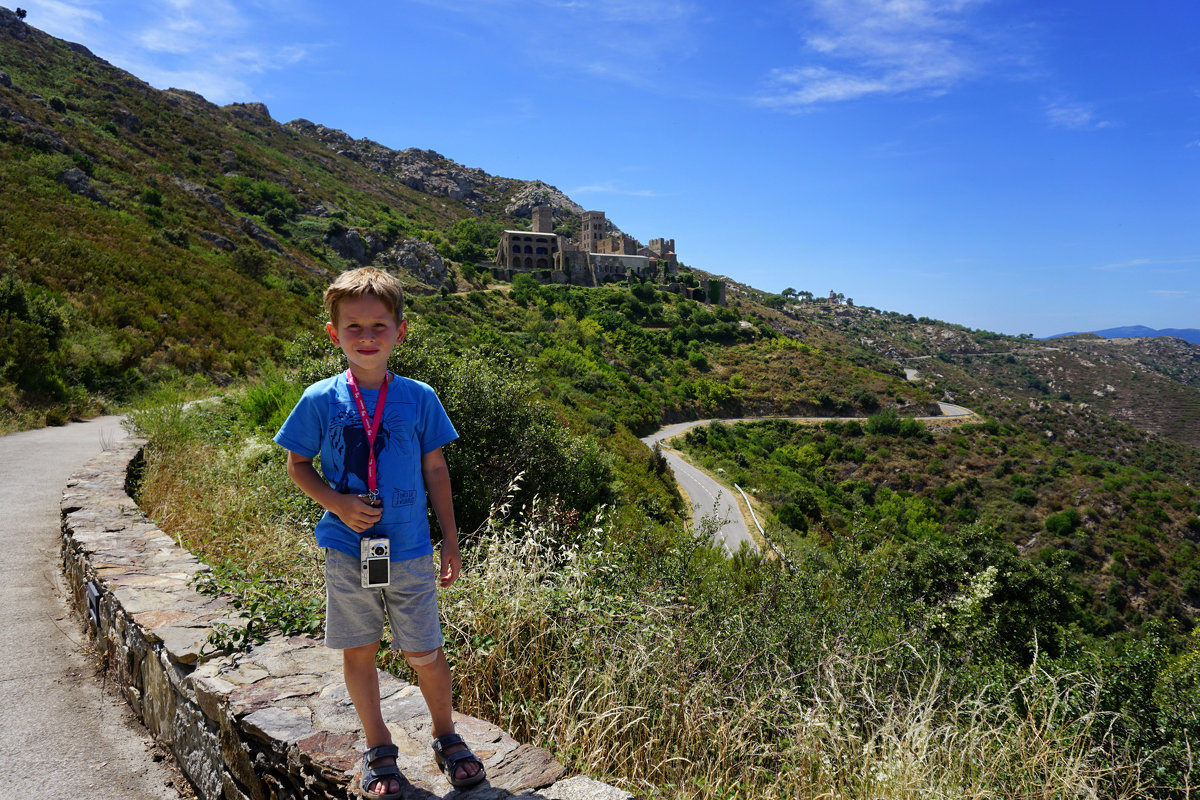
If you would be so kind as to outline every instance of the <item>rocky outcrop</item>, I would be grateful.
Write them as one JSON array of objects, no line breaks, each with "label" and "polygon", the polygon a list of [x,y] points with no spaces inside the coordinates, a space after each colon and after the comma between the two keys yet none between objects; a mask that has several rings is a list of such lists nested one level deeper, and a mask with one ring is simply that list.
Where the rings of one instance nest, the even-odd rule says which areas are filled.
[{"label": "rocky outcrop", "polygon": [[437,252],[433,245],[426,241],[410,237],[379,256],[376,260],[377,266],[394,272],[400,270],[408,271],[425,283],[435,288],[441,287],[448,275],[448,270],[443,259]]},{"label": "rocky outcrop", "polygon": [[215,233],[206,231],[199,231],[198,236],[216,249],[229,252],[236,250],[236,244],[232,241],[225,237]]},{"label": "rocky outcrop", "polygon": [[257,102],[249,103],[233,103],[222,107],[226,112],[239,119],[258,125],[270,125],[275,124],[265,104]]},{"label": "rocky outcrop", "polygon": [[56,130],[36,122],[23,114],[16,108],[0,103],[0,120],[9,120],[19,126],[22,132],[22,143],[44,151],[53,150],[59,152],[66,152],[70,149],[64,139]]},{"label": "rocky outcrop", "polygon": [[249,236],[261,245],[276,252],[282,252],[282,249],[278,242],[265,230],[251,219],[248,217],[244,216],[239,218],[238,225],[241,231]]},{"label": "rocky outcrop", "polygon": [[[206,642],[212,624],[240,622],[227,599],[200,594],[191,579],[207,568],[142,515],[126,492],[127,465],[139,454],[139,442],[127,441],[90,461],[69,480],[62,501],[62,559],[72,598],[99,655],[128,702],[158,741],[171,750],[202,800],[263,800],[267,798],[344,799],[358,770],[362,746],[359,723],[342,682],[340,655],[310,637],[276,638],[241,654],[206,658]],[[497,800],[629,800],[631,795],[581,775],[562,781],[564,770],[546,750],[517,742],[496,726],[459,714],[456,727],[485,763],[489,780],[478,796]],[[432,762],[428,716],[417,687],[381,672],[382,706],[400,748],[405,800],[457,796]]]},{"label": "rocky outcrop", "polygon": [[368,252],[365,240],[359,232],[354,230],[347,230],[339,234],[327,236],[326,241],[334,252],[343,258],[354,261],[361,265],[367,263]]},{"label": "rocky outcrop", "polygon": [[58,179],[72,192],[107,206],[107,202],[97,189],[92,185],[90,177],[81,169],[76,167],[64,171]]},{"label": "rocky outcrop", "polygon": [[555,187],[538,181],[527,183],[514,195],[505,206],[505,212],[515,216],[531,218],[533,208],[537,206],[549,206],[553,208],[555,219],[568,214],[578,215],[583,213],[584,209]]},{"label": "rocky outcrop", "polygon": [[226,210],[226,203],[213,191],[204,186],[200,185],[177,176],[172,179],[174,183],[185,191],[198,197],[206,203],[216,209],[221,210]]},{"label": "rocky outcrop", "polygon": [[0,32],[1,32],[23,42],[29,35],[30,29],[27,24],[12,11],[6,8],[0,7]]},{"label": "rocky outcrop", "polygon": [[400,151],[393,150],[366,138],[355,140],[342,131],[300,119],[287,123],[285,127],[306,137],[318,141],[331,151],[353,160],[378,173],[392,177],[404,185],[418,191],[459,201],[475,213],[481,213],[485,205],[497,203],[504,194],[522,185],[521,181],[492,176],[480,169],[466,167],[434,151],[411,148]]}]

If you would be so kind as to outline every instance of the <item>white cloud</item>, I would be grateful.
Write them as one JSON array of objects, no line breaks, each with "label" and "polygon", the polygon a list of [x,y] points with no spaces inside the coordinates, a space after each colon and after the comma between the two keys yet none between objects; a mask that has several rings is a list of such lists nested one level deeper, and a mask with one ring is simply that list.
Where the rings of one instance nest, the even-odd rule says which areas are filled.
[{"label": "white cloud", "polygon": [[567,16],[576,19],[623,24],[650,24],[659,25],[692,16],[696,11],[695,3],[676,0],[535,0],[531,3],[526,0],[417,0],[417,2],[460,13],[474,14],[493,9],[508,13],[515,9],[520,12],[522,24],[539,14],[547,15],[544,22],[553,23],[556,17]]},{"label": "white cloud", "polygon": [[256,96],[255,90],[246,82],[228,71],[204,68],[190,69],[164,69],[152,64],[147,64],[142,67],[132,70],[148,83],[159,88],[177,88],[195,92],[201,95],[209,101],[220,105],[232,102],[242,102],[254,100]]},{"label": "white cloud", "polygon": [[803,37],[806,64],[773,70],[768,77],[769,89],[756,100],[765,107],[799,111],[817,104],[850,100],[871,95],[892,95],[913,92],[941,93],[976,73],[982,53],[979,36],[970,28],[969,11],[986,0],[814,0],[810,4],[813,28]]},{"label": "white cloud", "polygon": [[290,3],[284,10],[277,0],[257,0],[253,3],[238,3],[231,0],[138,0],[118,7],[93,0],[31,0],[29,21],[53,35],[74,40],[85,40],[92,52],[160,88],[174,87],[196,91],[215,103],[263,99],[253,84],[253,76],[288,67],[306,58],[314,46],[281,40],[273,27],[280,14],[288,13],[293,19],[311,14],[305,3]]},{"label": "white cloud", "polygon": [[[524,58],[543,65],[628,84],[665,86],[661,71],[679,61],[697,46],[692,32],[703,14],[698,3],[676,0],[414,0],[419,3],[462,16],[466,28],[476,29],[492,39],[511,40]],[[529,38],[530,26],[535,23],[540,36]],[[565,43],[563,47],[545,47],[545,41]]]},{"label": "white cloud", "polygon": [[103,24],[104,16],[92,7],[96,4],[92,2],[81,2],[73,3],[60,0],[29,0],[27,22],[56,37],[75,42],[91,38],[95,27]]},{"label": "white cloud", "polygon": [[1098,119],[1094,110],[1090,107],[1081,103],[1065,101],[1051,101],[1046,104],[1047,118],[1052,126],[1069,130],[1097,130],[1110,127],[1111,123],[1107,121]]},{"label": "white cloud", "polygon": [[157,7],[157,15],[152,15],[143,29],[138,34],[138,39],[148,51],[181,54],[207,50],[215,44],[235,39],[250,32],[250,23],[228,0],[207,0],[200,2],[193,0],[168,0]]},{"label": "white cloud", "polygon": [[571,196],[586,194],[612,194],[625,196],[646,197],[656,197],[661,196],[652,190],[643,189],[639,190],[622,189],[617,187],[612,181],[582,186],[570,190],[567,194]]},{"label": "white cloud", "polygon": [[1189,270],[1179,268],[1179,265],[1191,265],[1200,264],[1200,258],[1192,257],[1182,257],[1163,259],[1138,258],[1096,266],[1093,268],[1100,271],[1121,272],[1138,272],[1175,273],[1188,272]]}]

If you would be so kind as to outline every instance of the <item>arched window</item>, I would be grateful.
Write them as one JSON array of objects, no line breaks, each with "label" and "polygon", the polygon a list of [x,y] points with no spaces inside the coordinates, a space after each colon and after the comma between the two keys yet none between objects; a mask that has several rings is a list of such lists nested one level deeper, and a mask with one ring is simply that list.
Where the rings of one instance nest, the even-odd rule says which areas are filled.
[{"label": "arched window", "polygon": [[547,248],[542,246],[538,246],[535,251],[537,254],[544,255],[548,253]]},{"label": "arched window", "polygon": [[520,245],[516,244],[515,243],[512,247],[512,251],[515,253],[520,253],[521,249]]},{"label": "arched window", "polygon": [[538,258],[536,264],[537,268],[542,269],[548,268],[548,264],[547,259],[543,258]]},{"label": "arched window", "polygon": [[528,245],[527,244],[524,248],[524,253],[529,254],[533,252],[532,246]]},{"label": "arched window", "polygon": [[525,268],[533,268],[534,265],[532,257],[525,257]]}]

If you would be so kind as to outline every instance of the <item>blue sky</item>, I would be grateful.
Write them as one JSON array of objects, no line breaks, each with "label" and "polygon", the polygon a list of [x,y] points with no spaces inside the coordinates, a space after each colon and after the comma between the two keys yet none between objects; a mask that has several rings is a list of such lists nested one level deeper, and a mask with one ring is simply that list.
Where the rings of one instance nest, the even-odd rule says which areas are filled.
[{"label": "blue sky", "polygon": [[307,0],[26,0],[28,23],[90,49],[159,88],[189,88],[217,103],[262,101],[281,123],[300,117],[396,148],[423,147],[489,173],[551,183],[639,239],[674,238],[682,261],[768,291],[842,292],[857,303],[1007,333],[1051,334],[1132,324],[1200,328],[1200,5],[1192,0],[1038,0],[762,0],[464,0],[318,3]]}]

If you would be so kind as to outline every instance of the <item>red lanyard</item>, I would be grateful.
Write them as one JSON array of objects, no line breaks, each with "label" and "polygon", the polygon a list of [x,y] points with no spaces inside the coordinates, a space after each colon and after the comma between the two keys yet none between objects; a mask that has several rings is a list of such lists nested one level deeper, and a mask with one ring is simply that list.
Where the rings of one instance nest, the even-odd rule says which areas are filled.
[{"label": "red lanyard", "polygon": [[375,494],[378,488],[377,471],[374,443],[382,420],[390,374],[388,373],[380,387],[374,413],[374,419],[369,418],[364,399],[351,370],[347,370],[347,379],[351,392],[359,411],[361,421],[366,434],[368,446],[368,490]]}]

